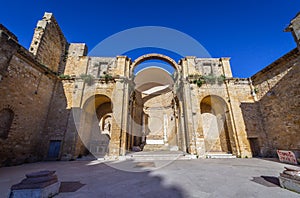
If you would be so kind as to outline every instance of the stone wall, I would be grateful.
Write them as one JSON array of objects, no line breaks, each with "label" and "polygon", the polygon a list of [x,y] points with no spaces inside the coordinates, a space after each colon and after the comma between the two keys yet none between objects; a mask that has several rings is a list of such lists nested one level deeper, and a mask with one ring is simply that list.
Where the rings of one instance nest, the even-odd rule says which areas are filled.
[{"label": "stone wall", "polygon": [[[168,132],[169,137],[174,136],[174,140],[170,145],[177,146],[184,151],[202,156],[209,151],[206,147],[212,147],[215,151],[230,152],[237,156],[245,157],[258,156],[275,156],[276,149],[283,149],[300,150],[300,138],[298,134],[300,129],[300,81],[300,53],[298,49],[293,50],[248,79],[232,78],[229,58],[198,58],[190,56],[183,58],[178,64],[170,58],[159,54],[144,55],[133,62],[127,56],[107,57],[88,57],[86,44],[79,43],[68,44],[55,19],[51,13],[45,13],[43,19],[38,22],[29,51],[18,44],[17,37],[0,24],[0,115],[9,114],[0,117],[0,166],[17,164],[45,159],[49,159],[48,153],[51,141],[60,141],[59,154],[54,159],[72,159],[87,153],[85,147],[91,145],[91,141],[99,131],[99,115],[96,110],[106,112],[103,105],[106,104],[113,108],[108,111],[112,114],[111,123],[111,133],[105,144],[106,148],[102,151],[98,150],[97,145],[91,146],[104,155],[115,157],[123,155],[132,144],[126,136],[132,131],[142,131],[141,127],[134,128],[130,125],[131,121],[130,116],[141,125],[143,121],[141,114],[142,109],[130,109],[133,104],[132,96],[134,84],[132,76],[132,72],[136,64],[152,58],[162,59],[175,67],[180,78],[173,90],[178,108],[175,117],[178,126],[170,121]],[[210,146],[205,139],[207,135],[207,119],[202,119],[204,113],[210,113],[215,116],[215,130],[221,129],[217,144]],[[201,76],[217,78],[215,83],[205,83],[199,86],[192,81]],[[287,30],[292,31],[298,43],[299,23],[299,18],[293,20]],[[164,106],[170,105],[171,95],[165,98],[161,94],[162,104],[168,102]],[[169,120],[174,117],[172,112],[166,111]],[[210,110],[202,113],[201,104]],[[174,135],[176,127],[180,128],[177,138]],[[148,101],[153,106],[159,100]],[[222,105],[222,111],[213,110]],[[92,78],[91,82],[87,82],[87,78]],[[139,100],[135,100],[139,106]],[[160,140],[162,134],[160,129]]]},{"label": "stone wall", "polygon": [[43,128],[47,118],[48,109],[51,98],[54,85],[57,78],[53,73],[35,60],[33,55],[17,43],[17,38],[2,32],[1,36],[0,45],[1,46],[0,55],[2,61],[1,66],[3,78],[0,82],[0,91],[1,95],[0,100],[0,109],[10,109],[14,114],[13,121],[7,136],[7,138],[0,138],[0,166],[20,164],[26,162],[32,162],[41,159],[42,155],[39,151],[40,141],[43,138],[42,135]]},{"label": "stone wall", "polygon": [[251,77],[253,84],[258,91],[257,96],[261,113],[261,117],[257,117],[257,121],[262,121],[262,126],[266,134],[264,135],[260,135],[262,142],[267,142],[269,147],[265,154],[268,156],[276,156],[276,149],[283,149],[300,150],[300,138],[299,134],[300,126],[300,94],[299,90],[300,84],[300,54],[298,49],[294,49],[258,73]]},{"label": "stone wall", "polygon": [[38,21],[29,50],[30,52],[34,54],[39,62],[47,67],[53,71],[59,73],[64,73],[64,66],[66,59],[68,55],[66,49],[68,45],[65,38],[58,25],[52,13],[45,13],[42,20]]},{"label": "stone wall", "polygon": [[[184,72],[185,72],[184,76],[187,76],[187,80],[189,83],[190,94],[185,95],[186,98],[191,97],[185,102],[187,103],[191,102],[191,110],[192,114],[191,118],[186,121],[194,125],[193,132],[190,132],[190,140],[192,140],[195,135],[196,142],[195,144],[198,150],[204,149],[204,147],[208,147],[203,143],[204,134],[202,128],[208,124],[203,122],[200,107],[202,100],[206,97],[210,96],[219,98],[227,112],[223,115],[226,119],[226,126],[228,129],[229,134],[228,134],[232,152],[235,155],[243,157],[251,157],[252,155],[250,144],[247,134],[244,117],[243,116],[241,106],[244,103],[253,103],[254,99],[252,95],[250,83],[249,79],[233,78],[231,72],[229,58],[212,58],[208,59],[191,57],[187,57],[182,63]],[[217,79],[212,83],[207,82],[201,85],[200,87],[193,83],[195,79],[195,74],[206,76],[211,74],[216,78],[224,75],[227,80],[218,82]],[[217,104],[211,103],[212,107],[219,105]],[[196,132],[196,134],[192,133]]]},{"label": "stone wall", "polygon": [[300,49],[300,12],[298,12],[296,16],[291,21],[287,28],[284,30],[287,32],[291,32],[297,45],[299,51]]},{"label": "stone wall", "polygon": [[7,71],[7,68],[12,57],[16,52],[19,47],[18,45],[18,41],[17,37],[1,24],[0,25],[0,41],[1,45],[0,52],[1,56],[0,61],[0,81]]}]

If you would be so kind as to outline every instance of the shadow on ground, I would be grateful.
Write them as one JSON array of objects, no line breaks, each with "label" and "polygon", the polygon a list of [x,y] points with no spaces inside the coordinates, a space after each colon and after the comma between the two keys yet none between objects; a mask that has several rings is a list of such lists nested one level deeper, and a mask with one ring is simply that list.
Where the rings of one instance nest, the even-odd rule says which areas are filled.
[{"label": "shadow on ground", "polygon": [[258,177],[252,177],[254,178],[250,181],[252,181],[267,187],[280,187],[279,179],[277,177],[271,176],[262,176]]},{"label": "shadow on ground", "polygon": [[[84,195],[91,197],[95,196],[100,197],[128,197],[132,198],[137,197],[164,197],[181,198],[185,197],[183,191],[179,187],[165,184],[162,177],[154,175],[152,171],[129,172],[113,168],[104,163],[86,163],[84,166],[80,165],[80,169],[69,169],[67,174],[77,175],[76,181],[68,182],[62,182],[59,194],[72,197],[74,194],[84,197]],[[132,162],[135,166],[136,169],[142,169],[146,167],[152,167],[153,163],[138,163]],[[128,161],[124,162],[119,162],[119,165],[128,165]]]},{"label": "shadow on ground", "polygon": [[60,184],[59,193],[74,192],[75,192],[85,185],[86,184],[83,184],[78,181],[64,181],[66,182],[61,182]]}]

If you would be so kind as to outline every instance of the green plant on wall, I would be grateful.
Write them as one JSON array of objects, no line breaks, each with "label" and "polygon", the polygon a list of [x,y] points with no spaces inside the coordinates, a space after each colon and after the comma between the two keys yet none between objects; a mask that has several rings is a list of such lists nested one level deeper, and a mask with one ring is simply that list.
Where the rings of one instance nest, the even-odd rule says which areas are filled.
[{"label": "green plant on wall", "polygon": [[100,76],[100,79],[104,79],[107,84],[109,81],[114,79],[113,76],[105,72],[103,72],[104,76]]},{"label": "green plant on wall", "polygon": [[109,74],[105,74],[104,78],[106,83],[109,83],[107,82],[113,79],[113,77]]},{"label": "green plant on wall", "polygon": [[71,76],[63,74],[59,74],[61,75],[57,76],[61,79],[71,79]]},{"label": "green plant on wall", "polygon": [[92,85],[94,81],[94,77],[92,75],[88,74],[82,74],[81,73],[80,78],[84,80],[83,81],[89,85]]},{"label": "green plant on wall", "polygon": [[205,83],[202,78],[198,78],[194,80],[193,79],[192,83],[197,85],[199,87],[203,86],[201,85]]},{"label": "green plant on wall", "polygon": [[259,89],[258,88],[254,88],[254,92],[256,95],[259,91]]},{"label": "green plant on wall", "polygon": [[221,74],[223,75],[221,75],[218,77],[217,78],[217,83],[220,85],[224,83],[226,78],[225,75]]},{"label": "green plant on wall", "polygon": [[190,83],[196,84],[199,88],[200,87],[204,84],[215,84],[216,82],[220,85],[225,82],[226,77],[224,76],[226,75],[221,75],[218,77],[217,77],[212,74],[202,76],[202,75],[195,74],[191,74],[190,76],[189,74],[189,78],[193,80],[190,80]]},{"label": "green plant on wall", "polygon": [[214,74],[211,74],[203,76],[204,79],[207,84],[215,84],[216,82],[216,76],[212,75]]}]

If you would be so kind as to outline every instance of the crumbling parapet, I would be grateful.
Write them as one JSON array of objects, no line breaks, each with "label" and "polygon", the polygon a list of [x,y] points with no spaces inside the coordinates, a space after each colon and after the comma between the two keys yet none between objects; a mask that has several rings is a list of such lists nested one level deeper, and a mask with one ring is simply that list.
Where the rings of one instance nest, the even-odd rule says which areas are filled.
[{"label": "crumbling parapet", "polygon": [[[0,25],[0,47],[1,45],[0,52],[1,56],[0,61],[0,75],[3,76],[4,76],[5,71],[6,71],[12,56],[16,53],[19,47],[18,40],[16,36],[12,33],[5,27],[1,24]],[[1,76],[0,80],[1,82],[1,78],[2,78]]]},{"label": "crumbling parapet", "polygon": [[63,73],[66,58],[67,54],[67,50],[68,44],[57,22],[52,13],[48,13],[46,12],[43,17],[43,19],[38,21],[29,50],[29,51],[35,55],[37,60],[53,71],[59,73]]},{"label": "crumbling parapet", "polygon": [[292,32],[293,38],[294,36],[295,41],[297,44],[298,49],[300,50],[300,12],[299,12],[294,19],[292,19],[290,23],[286,29],[284,30],[287,32]]}]

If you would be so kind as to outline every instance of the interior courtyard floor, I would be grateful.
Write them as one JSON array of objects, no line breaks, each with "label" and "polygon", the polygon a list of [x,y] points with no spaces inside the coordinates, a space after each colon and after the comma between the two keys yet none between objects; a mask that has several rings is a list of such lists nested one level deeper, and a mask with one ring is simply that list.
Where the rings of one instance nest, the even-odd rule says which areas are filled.
[{"label": "interior courtyard floor", "polygon": [[10,187],[24,179],[25,174],[42,170],[55,170],[61,184],[60,193],[56,196],[57,198],[68,197],[76,198],[83,197],[150,197],[204,197],[231,197],[270,197],[274,198],[285,197],[299,197],[299,194],[280,188],[277,177],[284,170],[284,166],[293,166],[277,162],[273,160],[253,158],[249,159],[203,159],[181,160],[153,160],[137,161],[133,159],[114,161],[92,160],[94,161],[68,161],[40,162],[9,167],[4,167],[0,168],[0,197],[8,197]]}]

